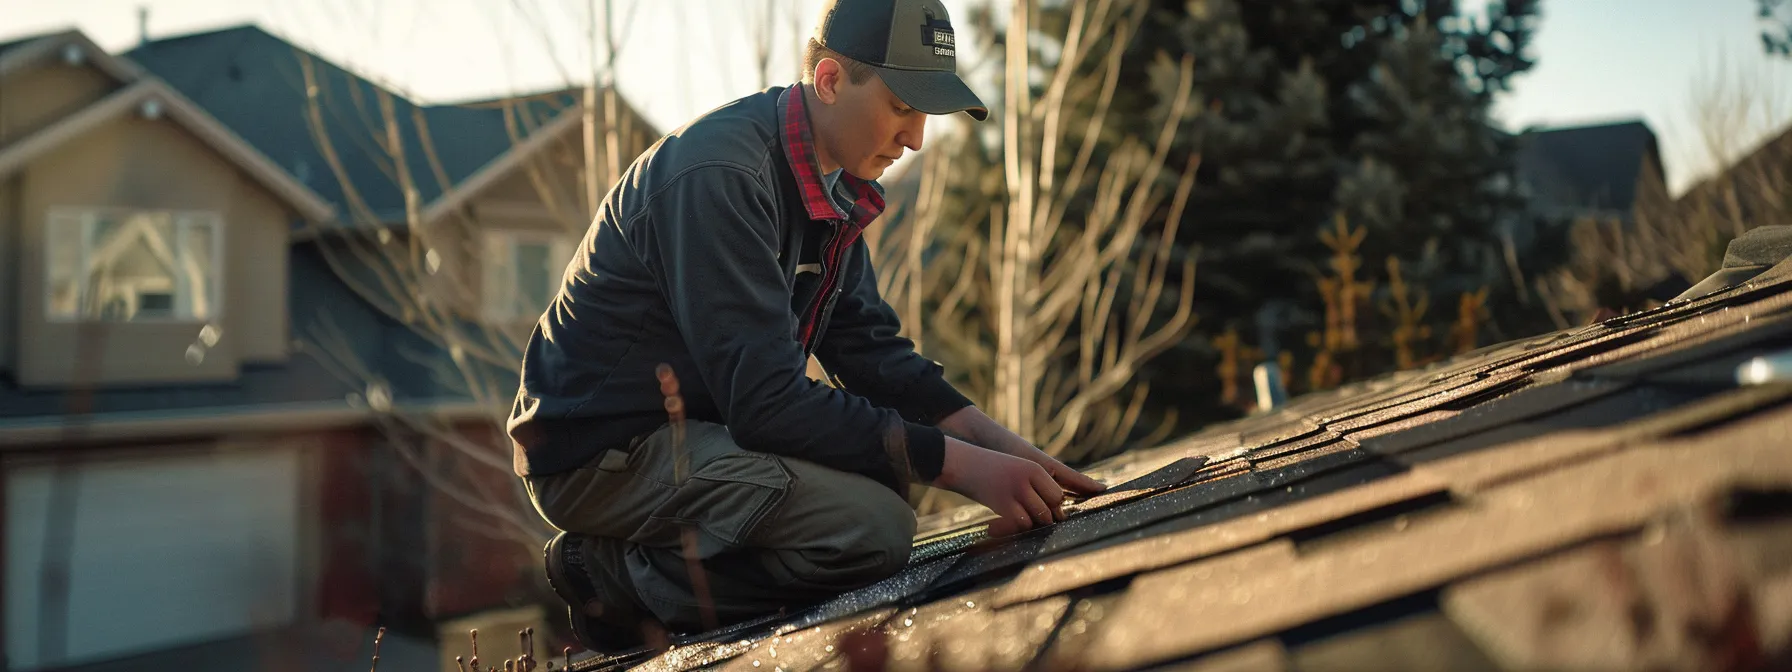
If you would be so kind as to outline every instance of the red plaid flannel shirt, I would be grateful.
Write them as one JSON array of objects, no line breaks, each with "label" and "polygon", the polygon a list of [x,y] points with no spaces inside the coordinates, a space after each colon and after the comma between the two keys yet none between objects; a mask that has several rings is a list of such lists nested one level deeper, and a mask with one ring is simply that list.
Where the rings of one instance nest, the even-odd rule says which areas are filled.
[{"label": "red plaid flannel shirt", "polygon": [[812,305],[804,312],[799,332],[805,351],[811,351],[816,338],[817,326],[824,305],[840,282],[839,266],[846,253],[862,234],[864,230],[887,207],[884,198],[871,183],[843,171],[839,181],[848,187],[855,200],[852,211],[843,217],[825,189],[814,148],[813,137],[804,99],[804,85],[798,84],[787,89],[780,97],[780,105],[783,109],[783,144],[788,161],[799,184],[810,219],[834,223],[840,230],[823,251],[823,284]]}]

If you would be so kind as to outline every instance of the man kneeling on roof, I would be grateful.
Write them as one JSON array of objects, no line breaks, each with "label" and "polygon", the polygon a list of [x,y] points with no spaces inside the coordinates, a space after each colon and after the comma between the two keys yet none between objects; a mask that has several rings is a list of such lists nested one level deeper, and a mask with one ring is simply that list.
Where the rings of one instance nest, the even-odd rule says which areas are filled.
[{"label": "man kneeling on roof", "polygon": [[[600,652],[640,646],[644,626],[690,632],[812,604],[893,575],[908,562],[917,520],[904,495],[912,481],[956,491],[995,511],[1006,529],[1023,530],[1061,520],[1064,493],[1093,494],[1103,486],[1047,455],[973,406],[899,332],[897,316],[880,296],[862,231],[885,207],[877,177],[906,151],[919,151],[928,116],[965,112],[981,122],[988,110],[955,72],[955,32],[939,0],[828,0],[807,49],[801,83],[755,93],[709,112],[662,139],[634,162],[607,195],[527,346],[509,431],[515,443],[515,466],[542,517],[562,532],[546,547],[547,576],[566,602],[580,643]],[[688,421],[669,425],[656,369],[665,364],[676,377]],[[813,354],[840,386],[824,386],[805,375]],[[694,582],[687,550],[702,572]]]}]

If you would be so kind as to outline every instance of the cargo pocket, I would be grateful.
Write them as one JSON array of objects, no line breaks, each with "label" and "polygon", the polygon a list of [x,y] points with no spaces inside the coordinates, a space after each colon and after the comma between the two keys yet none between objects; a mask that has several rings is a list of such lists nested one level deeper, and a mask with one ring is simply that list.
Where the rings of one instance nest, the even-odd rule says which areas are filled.
[{"label": "cargo pocket", "polygon": [[791,486],[792,476],[785,466],[772,456],[748,451],[738,451],[711,459],[700,467],[657,508],[632,542],[665,548],[682,548],[684,528],[697,532],[697,548],[700,559],[709,559],[727,551],[745,548],[759,527],[785,498]]}]

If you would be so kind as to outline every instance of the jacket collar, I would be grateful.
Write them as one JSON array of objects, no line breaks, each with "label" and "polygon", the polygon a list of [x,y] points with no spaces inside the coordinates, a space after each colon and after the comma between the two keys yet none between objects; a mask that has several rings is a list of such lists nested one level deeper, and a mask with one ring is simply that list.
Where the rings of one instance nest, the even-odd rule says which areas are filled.
[{"label": "jacket collar", "polygon": [[848,173],[842,173],[839,182],[853,194],[855,202],[852,214],[841,213],[826,193],[814,147],[814,141],[803,93],[805,85],[799,83],[784,89],[779,98],[783,131],[782,136],[784,151],[801,191],[807,213],[812,220],[848,220],[861,229],[878,216],[886,207],[881,188],[874,182],[860,179]]}]

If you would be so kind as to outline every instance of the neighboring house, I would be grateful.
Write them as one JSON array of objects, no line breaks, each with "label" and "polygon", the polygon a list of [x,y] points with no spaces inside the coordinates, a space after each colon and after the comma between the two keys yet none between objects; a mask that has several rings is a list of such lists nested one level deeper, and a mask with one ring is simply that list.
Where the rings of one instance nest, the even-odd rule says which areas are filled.
[{"label": "neighboring house", "polygon": [[1624,121],[1601,124],[1528,130],[1520,135],[1521,148],[1517,161],[1518,174],[1536,214],[1555,220],[1571,220],[1583,217],[1629,219],[1637,199],[1651,189],[1666,192],[1658,140],[1652,131],[1643,121]]},{"label": "neighboring house", "polygon": [[1639,199],[1666,198],[1667,191],[1657,138],[1643,121],[1619,121],[1609,123],[1553,128],[1529,128],[1518,135],[1519,150],[1514,162],[1520,193],[1528,200],[1525,215],[1509,220],[1503,233],[1509,245],[1505,253],[1509,273],[1514,265],[1528,268],[1521,278],[1552,269],[1568,261],[1566,244],[1571,226],[1579,220],[1618,221],[1630,225]]},{"label": "neighboring house", "polygon": [[[109,55],[75,30],[0,43],[0,488],[4,488],[4,628],[0,636],[8,670],[63,668],[233,638],[329,618],[402,626],[498,606],[527,593],[532,567],[499,543],[470,538],[452,524],[465,511],[427,487],[395,453],[369,405],[427,413],[489,436],[491,409],[441,383],[445,354],[354,280],[367,271],[331,251],[375,229],[395,245],[429,234],[441,247],[434,296],[451,299],[464,319],[527,333],[584,223],[575,167],[563,162],[584,144],[576,98],[566,92],[456,106],[417,106],[253,26],[144,43],[124,56]],[[389,95],[415,179],[411,193],[390,179],[362,116]],[[367,380],[342,375],[308,342],[323,324],[344,337],[336,347],[371,367]],[[622,161],[631,160],[656,133],[631,110],[623,111],[632,124]],[[317,116],[306,102],[305,68],[322,94]]]}]

